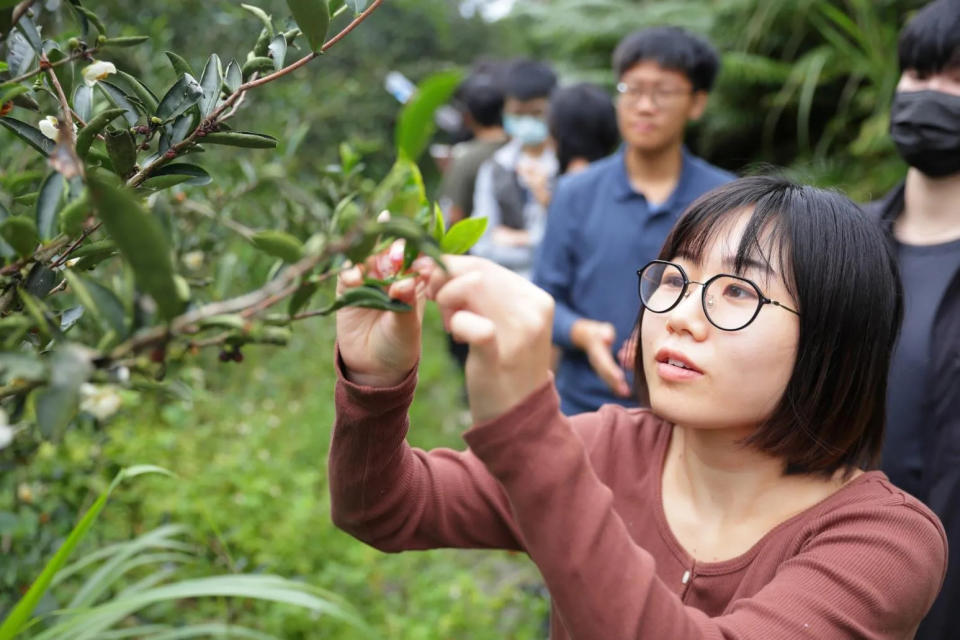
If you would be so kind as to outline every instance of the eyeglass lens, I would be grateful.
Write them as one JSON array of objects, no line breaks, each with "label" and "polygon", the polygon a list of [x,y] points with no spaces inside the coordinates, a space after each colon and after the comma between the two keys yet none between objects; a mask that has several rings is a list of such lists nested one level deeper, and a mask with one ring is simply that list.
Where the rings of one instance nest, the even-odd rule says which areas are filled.
[{"label": "eyeglass lens", "polygon": [[[709,321],[721,329],[732,330],[742,328],[751,322],[762,303],[758,292],[753,284],[746,280],[733,276],[724,275],[710,280],[702,293],[702,300],[704,311]],[[677,305],[684,293],[686,279],[681,271],[674,264],[650,263],[641,273],[639,291],[641,300],[647,309],[656,313],[664,313]]]}]

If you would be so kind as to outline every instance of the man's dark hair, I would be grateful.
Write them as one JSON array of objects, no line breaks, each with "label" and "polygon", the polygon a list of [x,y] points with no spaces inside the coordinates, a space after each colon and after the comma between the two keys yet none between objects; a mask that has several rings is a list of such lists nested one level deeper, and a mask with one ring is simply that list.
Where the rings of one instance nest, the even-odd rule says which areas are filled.
[{"label": "man's dark hair", "polygon": [[502,121],[502,115],[504,100],[504,93],[503,89],[492,76],[485,74],[474,74],[466,79],[457,90],[454,100],[481,126],[487,127],[500,125]]},{"label": "man's dark hair", "polygon": [[548,98],[557,83],[557,76],[549,66],[542,62],[525,59],[519,59],[511,63],[505,75],[505,96],[524,101],[539,98]]},{"label": "man's dark hair", "polygon": [[910,69],[921,75],[928,75],[938,73],[944,70],[960,66],[960,0],[936,0],[918,11],[901,32],[898,48],[899,63],[901,72]]},{"label": "man's dark hair", "polygon": [[561,173],[565,172],[572,158],[584,158],[591,162],[609,154],[617,143],[619,138],[615,109],[609,95],[597,86],[587,83],[573,85],[555,89],[551,97],[550,104],[549,129],[554,140]]},{"label": "man's dark hair", "polygon": [[681,28],[669,26],[647,28],[633,33],[623,38],[617,46],[613,54],[613,68],[618,78],[622,77],[625,72],[638,63],[645,61],[654,61],[664,68],[679,71],[685,74],[691,82],[695,91],[709,91],[713,86],[720,64],[719,56],[711,44],[704,39]]},{"label": "man's dark hair", "polygon": [[[682,255],[698,261],[708,246],[745,210],[751,213],[736,252],[734,268],[739,274],[750,259],[769,265],[777,258],[784,282],[799,308],[799,335],[793,371],[784,392],[770,417],[744,440],[744,444],[785,460],[787,473],[823,473],[873,467],[879,462],[886,412],[887,372],[902,316],[902,292],[893,251],[880,230],[854,203],[839,193],[794,184],[782,178],[757,176],[740,179],[708,192],[692,204],[674,226],[658,257],[668,261]],[[642,402],[649,402],[644,374],[642,344],[637,341],[635,387]],[[642,305],[637,327],[644,315]]]}]

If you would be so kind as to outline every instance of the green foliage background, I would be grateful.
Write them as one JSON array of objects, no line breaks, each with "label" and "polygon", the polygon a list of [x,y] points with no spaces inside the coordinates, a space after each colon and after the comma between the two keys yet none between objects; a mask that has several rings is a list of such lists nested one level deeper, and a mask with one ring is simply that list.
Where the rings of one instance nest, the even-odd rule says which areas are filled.
[{"label": "green foliage background", "polygon": [[[895,36],[918,0],[559,0],[519,2],[512,18],[494,24],[463,18],[453,0],[392,0],[322,59],[250,97],[237,118],[282,141],[276,151],[211,150],[198,160],[216,179],[208,190],[184,187],[153,199],[153,212],[161,221],[188,220],[176,233],[176,255],[201,252],[205,262],[195,277],[209,279],[219,296],[230,296],[265,282],[274,262],[250,247],[230,225],[284,230],[304,238],[327,216],[346,188],[334,165],[341,162],[340,143],[346,140],[362,159],[364,170],[351,178],[351,188],[368,193],[393,162],[392,137],[399,106],[381,87],[387,71],[398,69],[416,82],[439,70],[467,66],[477,58],[528,55],[555,61],[566,80],[590,79],[612,89],[609,55],[621,36],[646,24],[677,23],[709,36],[724,55],[724,67],[705,120],[691,130],[690,146],[713,162],[735,171],[770,162],[809,182],[847,189],[856,199],[875,197],[901,177],[904,168],[886,137],[887,108],[896,79]],[[314,318],[299,325],[289,348],[252,347],[242,365],[217,362],[215,353],[203,353],[168,372],[168,383],[127,395],[119,417],[105,425],[86,414],[57,441],[43,443],[31,462],[6,462],[0,475],[0,619],[30,582],[76,520],[120,467],[147,462],[171,469],[179,478],[144,478],[119,488],[87,544],[86,552],[170,522],[187,524],[200,551],[195,563],[175,569],[184,576],[229,572],[274,573],[329,588],[356,606],[381,638],[543,638],[546,607],[534,569],[525,558],[496,553],[448,551],[383,555],[338,532],[329,521],[325,461],[333,413],[332,322]],[[117,66],[162,87],[174,80],[162,50],[182,51],[196,70],[212,50],[225,59],[242,56],[256,38],[260,26],[235,2],[101,0],[91,5],[123,35],[149,34],[149,46],[112,51]],[[438,318],[430,313],[411,437],[415,445],[459,447],[467,420],[461,394],[462,378],[449,360]],[[286,638],[356,638],[355,628],[290,607],[219,600],[154,607],[147,617],[168,622],[231,621]],[[29,172],[12,196],[35,190],[43,176],[6,130],[0,129],[0,179]],[[63,605],[71,583],[43,600],[41,612]],[[288,16],[284,0],[258,3],[276,16]],[[421,163],[429,189],[436,187],[436,169],[427,161]],[[72,26],[50,24],[51,32]]]}]

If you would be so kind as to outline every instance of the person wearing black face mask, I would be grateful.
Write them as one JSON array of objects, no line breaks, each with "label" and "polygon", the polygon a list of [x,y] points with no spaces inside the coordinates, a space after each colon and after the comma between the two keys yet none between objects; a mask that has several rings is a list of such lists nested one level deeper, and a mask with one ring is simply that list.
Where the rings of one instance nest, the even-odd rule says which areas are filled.
[{"label": "person wearing black face mask", "polygon": [[942,519],[951,549],[947,576],[938,599],[916,634],[917,640],[957,639],[960,627],[960,412],[960,0],[937,0],[921,9],[902,31],[898,48],[901,76],[891,108],[890,134],[901,156],[910,165],[905,180],[882,199],[865,207],[885,229],[897,253],[904,289],[904,320],[888,378],[887,427],[882,466],[892,482],[924,501]]}]

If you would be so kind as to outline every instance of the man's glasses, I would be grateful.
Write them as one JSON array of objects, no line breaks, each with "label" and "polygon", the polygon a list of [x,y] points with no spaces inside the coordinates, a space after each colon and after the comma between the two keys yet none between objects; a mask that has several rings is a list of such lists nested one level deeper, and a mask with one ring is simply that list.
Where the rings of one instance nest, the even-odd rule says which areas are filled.
[{"label": "man's glasses", "polygon": [[690,91],[684,88],[667,87],[656,85],[649,87],[637,85],[629,85],[623,82],[616,84],[616,90],[620,94],[621,98],[629,104],[638,104],[644,95],[648,95],[653,106],[657,108],[668,105],[679,97],[690,93]]},{"label": "man's glasses", "polygon": [[640,299],[646,309],[655,313],[664,313],[676,307],[686,295],[691,284],[701,284],[701,299],[703,310],[709,322],[719,329],[726,331],[735,331],[744,328],[754,320],[764,305],[771,304],[799,315],[797,311],[766,297],[754,282],[734,275],[718,274],[703,282],[697,282],[689,279],[681,266],[667,261],[654,260],[638,271]]}]

